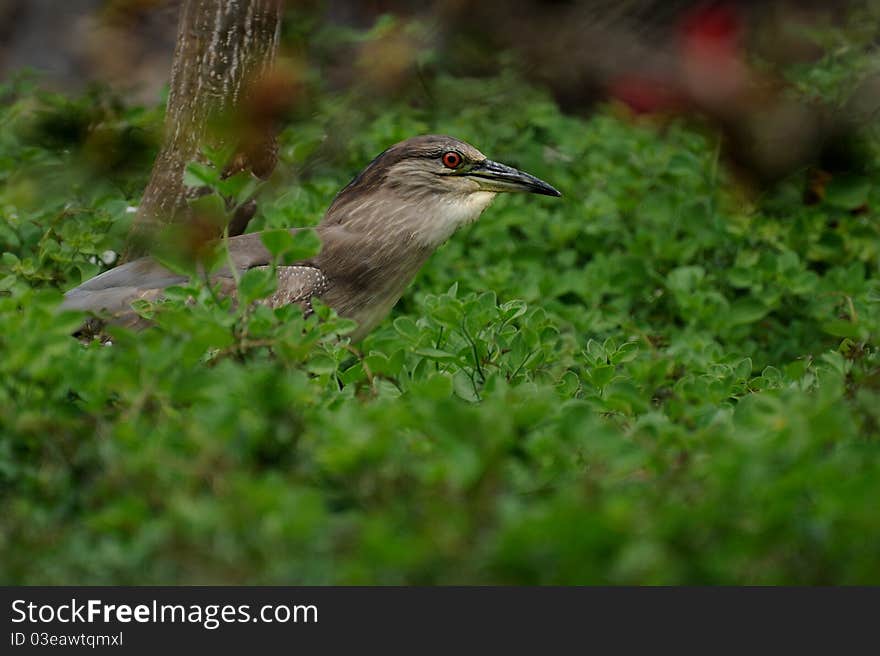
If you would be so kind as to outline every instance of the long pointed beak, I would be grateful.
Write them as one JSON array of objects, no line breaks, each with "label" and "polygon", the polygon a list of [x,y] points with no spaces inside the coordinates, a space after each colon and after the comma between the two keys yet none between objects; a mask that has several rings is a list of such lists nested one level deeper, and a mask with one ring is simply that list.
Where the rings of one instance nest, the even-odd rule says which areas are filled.
[{"label": "long pointed beak", "polygon": [[558,197],[562,195],[556,188],[534,176],[525,172],[491,160],[485,159],[472,167],[465,175],[476,179],[484,190],[499,192],[526,192]]}]

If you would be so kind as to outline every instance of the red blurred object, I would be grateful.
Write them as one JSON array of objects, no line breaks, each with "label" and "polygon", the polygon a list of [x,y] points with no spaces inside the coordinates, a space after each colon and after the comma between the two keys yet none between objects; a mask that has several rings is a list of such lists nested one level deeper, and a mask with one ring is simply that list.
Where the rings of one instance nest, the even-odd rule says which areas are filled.
[{"label": "red blurred object", "polygon": [[649,75],[627,73],[613,79],[609,87],[610,95],[626,104],[636,113],[646,113],[703,109],[726,111],[737,105],[741,95],[751,87],[752,77],[744,59],[742,44],[744,23],[738,11],[727,3],[702,5],[686,13],[680,20],[678,28],[674,33],[672,64],[662,72]]},{"label": "red blurred object", "polygon": [[710,57],[739,54],[744,23],[736,9],[726,3],[701,6],[687,13],[680,22],[680,37],[685,53]]},{"label": "red blurred object", "polygon": [[621,76],[612,81],[609,91],[610,96],[624,103],[635,113],[644,114],[682,111],[686,105],[686,100],[677,85],[672,85],[669,81],[631,74]]},{"label": "red blurred object", "polygon": [[747,93],[753,84],[752,75],[746,63],[742,46],[742,38],[744,31],[743,20],[735,8],[727,4],[714,4],[700,7],[690,12],[682,19],[678,37],[678,47],[680,72],[686,96],[699,107],[729,112],[742,100],[742,94]]}]

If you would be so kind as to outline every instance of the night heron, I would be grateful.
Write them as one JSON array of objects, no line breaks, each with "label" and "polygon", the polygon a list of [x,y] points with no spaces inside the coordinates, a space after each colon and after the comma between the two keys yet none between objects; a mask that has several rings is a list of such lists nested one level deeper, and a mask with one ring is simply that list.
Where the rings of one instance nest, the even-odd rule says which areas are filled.
[{"label": "night heron", "polygon": [[[316,231],[322,242],[321,252],[313,258],[277,268],[277,290],[262,302],[273,307],[296,303],[311,313],[311,299],[316,297],[358,325],[349,336],[356,342],[372,330],[389,312],[428,257],[460,227],[475,221],[499,192],[523,192],[561,196],[554,187],[523,171],[490,160],[474,147],[453,137],[432,135],[411,138],[386,149],[337,195]],[[148,257],[132,261],[104,273],[67,292],[62,308],[89,312],[112,322],[137,327],[145,323],[130,306],[137,299],[157,300],[167,286],[183,284],[188,280]],[[272,258],[256,232],[231,238],[227,241],[232,263],[240,273],[251,268],[271,266]],[[225,293],[235,293],[233,273],[227,268],[214,274],[213,280]]]}]

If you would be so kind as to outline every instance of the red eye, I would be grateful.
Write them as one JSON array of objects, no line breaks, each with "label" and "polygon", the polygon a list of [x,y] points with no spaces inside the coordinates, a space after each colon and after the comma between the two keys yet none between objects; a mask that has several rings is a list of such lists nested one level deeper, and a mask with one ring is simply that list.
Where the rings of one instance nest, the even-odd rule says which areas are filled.
[{"label": "red eye", "polygon": [[462,161],[462,158],[460,154],[454,151],[450,151],[445,153],[442,157],[442,161],[445,166],[451,169],[454,169],[461,165]]}]

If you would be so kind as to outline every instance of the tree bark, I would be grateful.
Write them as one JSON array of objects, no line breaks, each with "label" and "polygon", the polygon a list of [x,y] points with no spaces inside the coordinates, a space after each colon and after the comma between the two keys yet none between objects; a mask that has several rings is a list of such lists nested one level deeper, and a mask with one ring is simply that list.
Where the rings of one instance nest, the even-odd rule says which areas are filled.
[{"label": "tree bark", "polygon": [[[255,111],[247,106],[254,96],[266,95],[254,92],[255,87],[272,70],[278,45],[283,0],[182,0],[164,129],[164,140],[130,232],[127,257],[139,254],[149,247],[154,230],[170,223],[185,223],[192,218],[187,201],[188,193],[183,178],[188,163],[194,160],[205,162],[204,150],[236,145],[236,151],[227,166],[227,174],[247,170],[262,178],[268,177],[276,162],[275,121],[268,119],[257,125],[247,119]],[[242,224],[237,215],[232,223]]]}]

